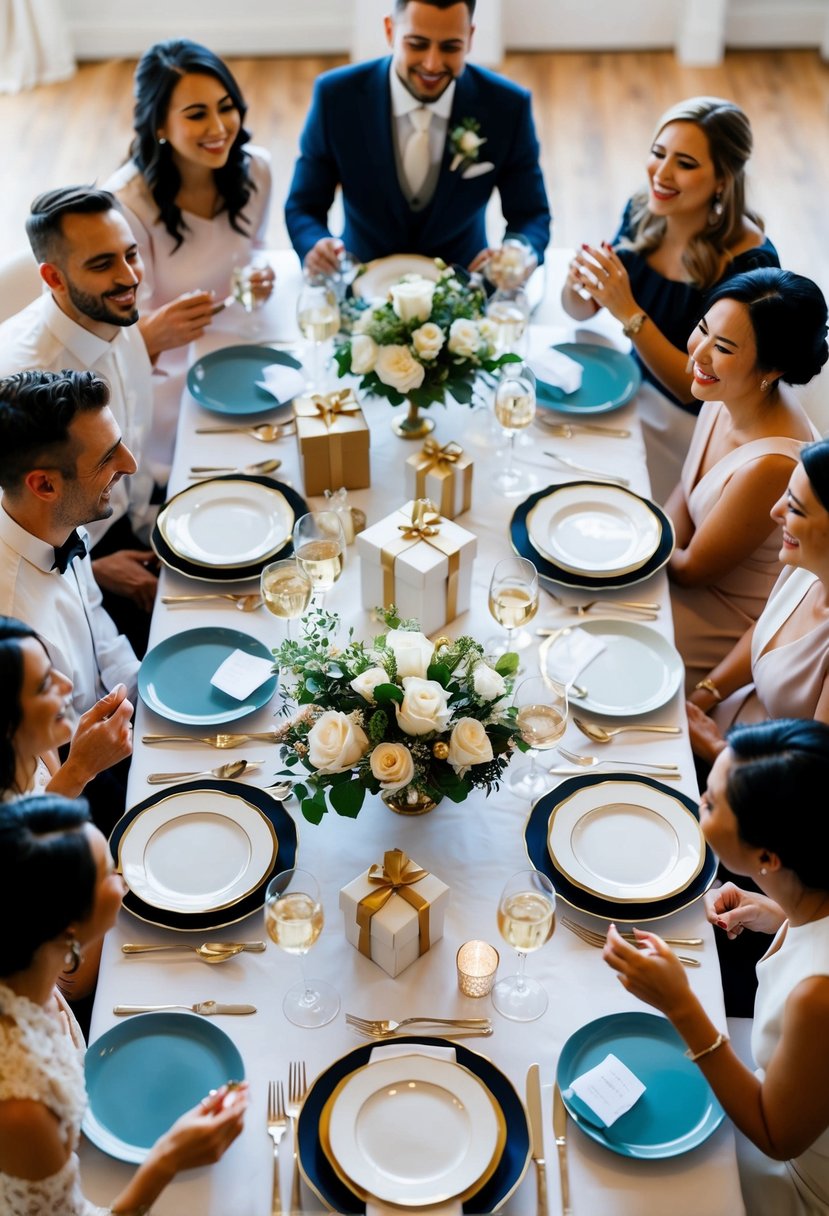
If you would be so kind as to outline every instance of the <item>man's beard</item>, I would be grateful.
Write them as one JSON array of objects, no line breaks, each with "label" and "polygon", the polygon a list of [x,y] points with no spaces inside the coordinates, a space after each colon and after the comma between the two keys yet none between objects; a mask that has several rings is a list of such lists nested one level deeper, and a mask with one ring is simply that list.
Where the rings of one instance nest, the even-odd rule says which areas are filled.
[{"label": "man's beard", "polygon": [[80,291],[72,282],[67,279],[67,290],[70,300],[78,312],[92,320],[122,327],[128,327],[138,322],[139,314],[137,306],[127,315],[111,310],[108,305],[106,296],[96,296]]}]

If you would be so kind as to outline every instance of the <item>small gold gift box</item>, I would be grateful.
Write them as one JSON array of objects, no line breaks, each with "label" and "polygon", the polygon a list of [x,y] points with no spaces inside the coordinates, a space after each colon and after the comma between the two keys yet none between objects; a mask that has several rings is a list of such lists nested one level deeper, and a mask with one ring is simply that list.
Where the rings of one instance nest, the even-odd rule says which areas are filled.
[{"label": "small gold gift box", "polygon": [[422,869],[399,848],[385,852],[382,865],[375,864],[340,891],[339,905],[344,914],[345,933],[349,942],[394,978],[442,937],[449,888],[437,877]]},{"label": "small gold gift box", "polygon": [[434,502],[441,516],[451,520],[471,508],[473,461],[454,440],[442,446],[433,438],[428,438],[420,452],[409,457],[406,462],[406,489],[413,499],[427,498]]},{"label": "small gold gift box", "polygon": [[299,453],[302,466],[305,493],[310,496],[323,494],[326,490],[367,488],[370,484],[369,431],[357,399],[351,388],[336,392],[296,398],[293,403]]}]

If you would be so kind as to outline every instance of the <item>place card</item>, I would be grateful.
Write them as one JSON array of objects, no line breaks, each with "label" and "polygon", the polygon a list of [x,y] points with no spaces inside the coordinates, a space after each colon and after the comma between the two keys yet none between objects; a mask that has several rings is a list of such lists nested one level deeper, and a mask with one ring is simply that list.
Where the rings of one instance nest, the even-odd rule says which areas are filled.
[{"label": "place card", "polygon": [[647,1088],[625,1064],[610,1052],[602,1062],[572,1081],[570,1088],[598,1117],[606,1127],[610,1127],[615,1121],[633,1107]]},{"label": "place card", "polygon": [[246,700],[252,693],[273,675],[273,665],[271,660],[249,654],[237,649],[226,658],[211,678],[210,684],[239,701]]}]

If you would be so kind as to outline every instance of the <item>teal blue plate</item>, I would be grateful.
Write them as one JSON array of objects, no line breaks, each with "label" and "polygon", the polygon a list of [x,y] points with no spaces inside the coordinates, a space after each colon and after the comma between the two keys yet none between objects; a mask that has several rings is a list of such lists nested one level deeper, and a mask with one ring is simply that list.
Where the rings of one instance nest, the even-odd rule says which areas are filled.
[{"label": "teal blue plate", "polygon": [[268,703],[277,688],[277,676],[272,676],[241,701],[221,691],[210,683],[211,678],[225,659],[236,650],[272,661],[272,655],[266,646],[255,638],[238,630],[221,627],[202,627],[173,635],[148,652],[141,664],[138,675],[138,692],[145,704],[161,716],[173,722],[194,725],[223,724],[243,717]]},{"label": "teal blue plate", "polygon": [[250,415],[271,412],[289,403],[276,401],[272,394],[258,387],[256,382],[263,379],[263,368],[271,364],[280,364],[299,369],[303,365],[289,354],[265,347],[250,345],[240,345],[223,348],[203,356],[190,367],[187,374],[187,388],[198,403],[211,412],[232,415]]},{"label": "teal blue plate", "polygon": [[[585,1134],[620,1155],[641,1159],[661,1159],[683,1154],[702,1144],[722,1122],[724,1113],[702,1073],[684,1054],[685,1044],[667,1019],[641,1011],[605,1016],[587,1024],[567,1039],[559,1058],[556,1077],[567,1110]],[[603,1126],[596,1115],[569,1089],[572,1081],[602,1062],[612,1051],[647,1087],[635,1105],[608,1128]]]},{"label": "teal blue plate", "polygon": [[159,1012],[135,1016],[117,1024],[89,1046],[85,1058],[85,1075],[89,1104],[82,1123],[84,1134],[106,1154],[129,1163],[142,1163],[152,1145],[186,1111],[197,1105],[209,1092],[230,1080],[244,1080],[244,1065],[238,1049],[226,1033],[202,1017],[186,1013]]},{"label": "teal blue plate", "polygon": [[580,363],[583,369],[582,383],[578,391],[568,394],[538,378],[536,387],[537,404],[542,408],[573,415],[606,413],[624,406],[634,397],[641,384],[641,372],[635,361],[628,355],[609,347],[590,343],[561,343],[552,348]]}]

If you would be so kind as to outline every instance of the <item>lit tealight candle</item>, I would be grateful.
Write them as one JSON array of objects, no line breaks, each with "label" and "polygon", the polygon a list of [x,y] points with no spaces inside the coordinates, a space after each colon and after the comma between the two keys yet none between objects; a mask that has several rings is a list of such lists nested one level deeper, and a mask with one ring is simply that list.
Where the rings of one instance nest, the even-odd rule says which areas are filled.
[{"label": "lit tealight candle", "polygon": [[476,998],[482,997],[489,994],[493,985],[499,962],[499,955],[497,950],[485,941],[475,940],[463,944],[459,949],[457,955],[457,967],[459,988],[464,995]]}]

